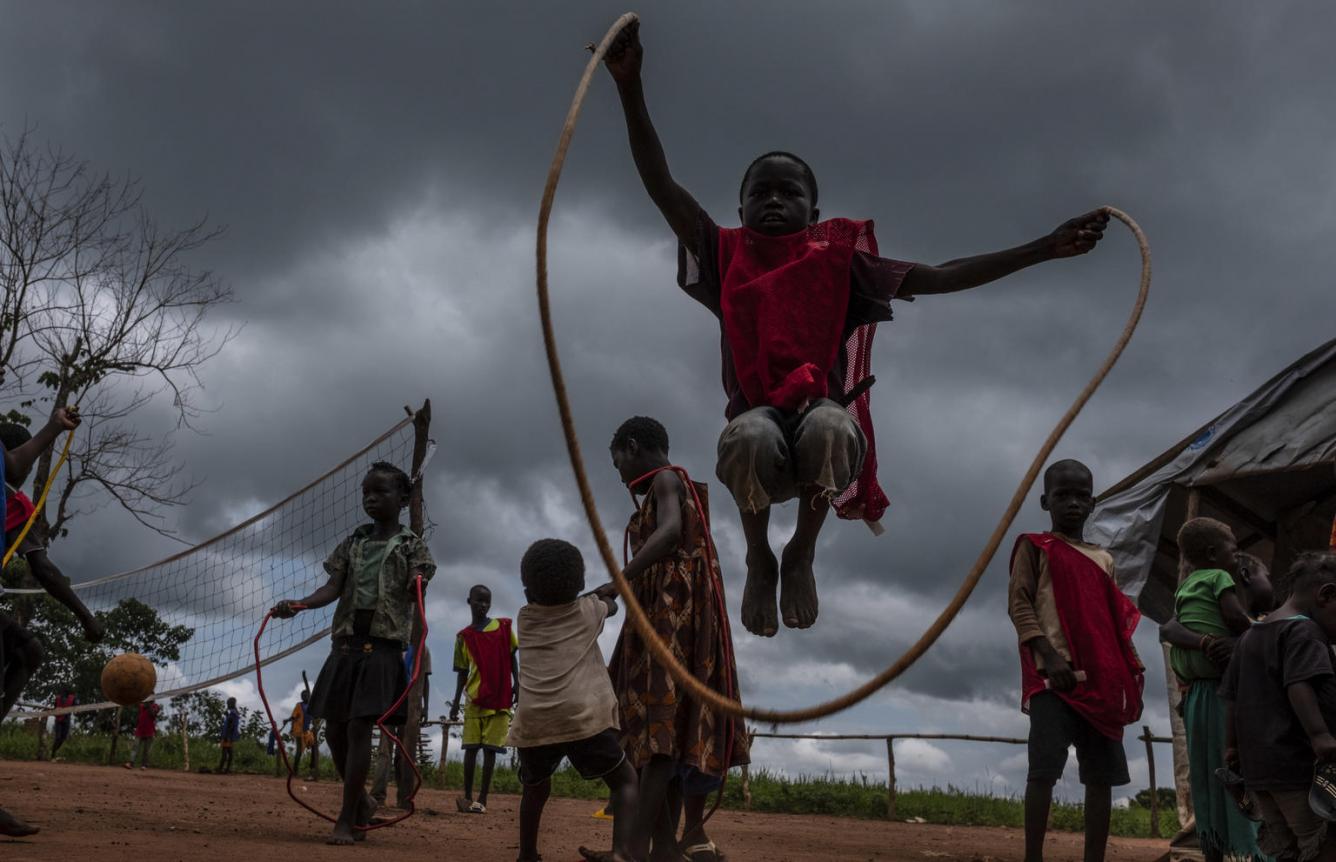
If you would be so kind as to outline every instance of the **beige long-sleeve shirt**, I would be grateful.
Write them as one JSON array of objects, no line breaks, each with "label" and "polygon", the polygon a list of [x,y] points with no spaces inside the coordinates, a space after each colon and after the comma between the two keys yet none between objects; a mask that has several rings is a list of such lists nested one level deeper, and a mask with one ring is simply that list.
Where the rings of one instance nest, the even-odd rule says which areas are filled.
[{"label": "beige long-sleeve shirt", "polygon": [[[1021,544],[1012,563],[1009,585],[1009,615],[1015,627],[1022,648],[1030,648],[1025,645],[1035,637],[1045,637],[1054,649],[1070,663],[1072,656],[1057,610],[1047,556],[1027,540]],[[1053,534],[1090,559],[1112,578],[1114,569],[1112,555],[1100,546]],[[1038,653],[1033,653],[1037,668],[1043,670],[1043,659]]]}]

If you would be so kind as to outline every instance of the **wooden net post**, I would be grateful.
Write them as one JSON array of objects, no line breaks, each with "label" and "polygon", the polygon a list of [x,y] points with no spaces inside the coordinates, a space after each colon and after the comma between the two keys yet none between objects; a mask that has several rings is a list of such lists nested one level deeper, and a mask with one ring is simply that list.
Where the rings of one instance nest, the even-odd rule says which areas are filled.
[{"label": "wooden net post", "polygon": [[894,748],[894,737],[887,736],[885,740],[886,745],[888,768],[888,798],[887,819],[895,819],[897,807],[897,798],[896,775]]},{"label": "wooden net post", "polygon": [[46,745],[46,718],[42,717],[33,720],[36,737],[36,759],[39,761],[46,761],[48,757]]},{"label": "wooden net post", "polygon": [[442,784],[444,784],[445,771],[447,764],[447,759],[449,747],[450,733],[451,724],[447,717],[442,716],[441,724],[443,733],[438,767],[441,777]]},{"label": "wooden net post", "polygon": [[[431,414],[431,404],[429,398],[417,412],[404,408],[413,416],[414,444],[410,475],[413,479],[409,502],[410,529],[420,537],[425,529],[425,516],[423,500],[423,478],[419,473],[428,451]],[[405,750],[416,759],[423,711],[422,696],[425,677],[420,675],[408,694],[406,719],[402,740]],[[420,617],[415,613],[411,637],[413,645],[417,645],[422,639],[422,625]],[[396,774],[396,784],[399,800],[407,798],[407,788],[399,787]],[[415,656],[415,661],[422,661],[422,656]]]}]

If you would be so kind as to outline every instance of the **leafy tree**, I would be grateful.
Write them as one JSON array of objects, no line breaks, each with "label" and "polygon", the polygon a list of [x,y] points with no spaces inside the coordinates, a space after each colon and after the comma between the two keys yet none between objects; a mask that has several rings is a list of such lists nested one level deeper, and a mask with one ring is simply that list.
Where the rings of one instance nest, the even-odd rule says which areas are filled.
[{"label": "leafy tree", "polygon": [[224,697],[216,691],[206,689],[171,698],[170,705],[173,711],[171,718],[174,727],[179,727],[180,713],[185,712],[188,731],[191,736],[203,736],[216,735],[221,728],[226,712],[226,702]]}]

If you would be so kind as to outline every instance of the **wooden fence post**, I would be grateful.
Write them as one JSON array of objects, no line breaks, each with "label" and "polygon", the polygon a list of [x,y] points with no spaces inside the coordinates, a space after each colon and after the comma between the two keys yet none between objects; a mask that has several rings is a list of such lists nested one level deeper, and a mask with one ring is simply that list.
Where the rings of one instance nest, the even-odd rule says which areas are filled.
[{"label": "wooden fence post", "polygon": [[122,708],[118,706],[114,709],[113,722],[113,728],[110,748],[107,759],[107,765],[114,765],[116,761],[117,751],[120,733]]},{"label": "wooden fence post", "polygon": [[1158,790],[1156,785],[1155,764],[1153,746],[1153,736],[1148,725],[1143,725],[1143,733],[1141,738],[1144,742],[1147,754],[1150,800],[1150,833],[1152,838],[1161,838],[1159,819],[1159,805]]},{"label": "wooden fence post", "polygon": [[896,776],[894,749],[894,737],[887,736],[885,740],[886,744],[888,768],[888,800],[887,819],[896,819],[897,799]]},{"label": "wooden fence post", "polygon": [[[741,767],[741,790],[744,810],[751,810],[752,799],[749,764],[743,764]],[[744,723],[744,732],[748,739],[748,752],[750,753],[754,739],[754,730],[747,728]]]},{"label": "wooden fence post", "polygon": [[444,786],[445,772],[449,747],[449,740],[451,724],[446,716],[442,716],[442,742],[438,768],[441,774],[442,785]]},{"label": "wooden fence post", "polygon": [[33,719],[36,736],[36,760],[45,762],[48,758],[46,747],[46,717]]},{"label": "wooden fence post", "polygon": [[183,705],[181,716],[181,732],[183,748],[183,771],[190,772],[189,738],[187,714]]}]

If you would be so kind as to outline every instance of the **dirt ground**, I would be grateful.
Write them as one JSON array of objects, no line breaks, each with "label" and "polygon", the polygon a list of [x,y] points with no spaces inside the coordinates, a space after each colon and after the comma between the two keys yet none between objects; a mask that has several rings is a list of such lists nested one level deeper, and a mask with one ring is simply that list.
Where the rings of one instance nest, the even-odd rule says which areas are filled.
[{"label": "dirt ground", "polygon": [[[0,761],[0,805],[43,828],[40,834],[24,840],[0,839],[0,861],[91,859],[99,862],[198,859],[201,853],[238,862],[295,858],[311,862],[393,854],[415,858],[509,862],[516,857],[518,796],[494,796],[485,816],[457,814],[450,793],[424,789],[418,799],[418,815],[399,825],[371,833],[368,842],[351,849],[324,846],[327,826],[288,800],[281,780],[255,776],[218,776],[64,764]],[[1023,848],[1019,829],[970,828],[863,821],[852,819],[721,811],[711,823],[712,835],[733,862],[783,862],[787,860],[1022,860]],[[541,850],[549,862],[574,862],[580,844],[608,846],[611,824],[590,817],[597,803],[553,798],[545,813]],[[1165,841],[1114,838],[1108,853],[1109,862],[1152,862],[1167,851]],[[1048,861],[1080,860],[1080,836],[1057,832],[1050,837]],[[323,783],[316,785],[295,784],[298,794],[334,812],[336,787]]]}]

